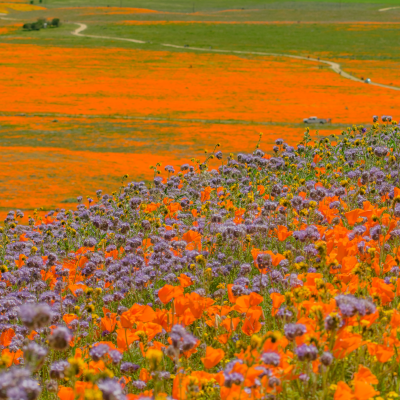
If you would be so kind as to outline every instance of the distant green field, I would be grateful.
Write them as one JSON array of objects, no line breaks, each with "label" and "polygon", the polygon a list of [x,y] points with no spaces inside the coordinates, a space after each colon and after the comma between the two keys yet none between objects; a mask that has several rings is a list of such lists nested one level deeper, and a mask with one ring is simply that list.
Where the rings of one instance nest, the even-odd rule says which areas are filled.
[{"label": "distant green field", "polygon": [[400,30],[398,25],[381,29],[364,30],[358,31],[349,30],[349,25],[321,24],[260,25],[242,24],[225,25],[221,24],[170,24],[166,25],[117,25],[91,26],[87,34],[141,39],[152,42],[156,46],[159,42],[181,45],[189,45],[195,47],[235,50],[274,52],[279,53],[318,54],[322,55],[328,53],[330,57],[335,56],[344,56],[349,58],[366,59],[385,59],[400,58]]},{"label": "distant green field", "polygon": [[[194,8],[196,10],[210,10],[240,8],[261,8],[265,6],[276,6],[280,7],[288,5],[296,5],[299,3],[324,3],[331,4],[333,7],[342,4],[363,4],[395,6],[399,6],[399,0],[338,0],[334,1],[330,0],[310,0],[306,1],[302,0],[287,1],[265,0],[178,0],[174,1],[156,0],[146,0],[146,2],[139,0],[83,0],[43,0],[43,4],[47,6],[108,6],[136,7],[145,8],[150,8],[158,10],[173,11],[190,11]],[[34,1],[38,4],[38,0]]]},{"label": "distant green field", "polygon": [[[231,50],[285,53],[325,57],[330,59],[337,58],[381,60],[395,60],[400,59],[400,25],[371,28],[367,25],[359,30],[355,29],[352,24],[310,24],[303,23],[275,25],[240,24],[177,24],[155,25],[125,25],[88,22],[88,28],[83,34],[91,35],[138,39],[149,43],[143,44],[72,36],[70,32],[76,29],[76,25],[68,24],[59,29],[43,30],[36,32],[19,32],[19,38],[30,37],[25,42],[20,38],[21,42],[53,46],[82,47],[116,47],[141,48],[151,50],[168,49],[160,44],[166,43],[184,46]],[[173,51],[179,51],[172,48],[168,48]]]},{"label": "distant green field", "polygon": [[[80,7],[68,8],[78,4],[73,0],[43,0],[42,5],[49,9],[32,12],[13,12],[11,16],[25,22],[33,21],[40,17],[60,17],[64,24],[62,28],[32,32],[14,32],[8,35],[0,35],[0,42],[27,43],[46,46],[85,47],[117,47],[153,49],[166,49],[159,44],[166,43],[196,47],[232,50],[286,53],[327,57],[383,60],[400,58],[400,25],[355,28],[348,24],[358,21],[398,23],[400,19],[400,8],[392,11],[379,12],[378,9],[400,4],[400,0],[347,0],[331,2],[325,0],[313,1],[306,1],[238,0],[207,0],[197,1],[180,0],[174,1],[150,0],[145,2],[134,0],[100,0],[88,2],[79,2]],[[191,24],[125,25],[119,24],[125,20],[152,21],[248,21],[292,21],[296,24],[267,25],[255,24]],[[149,42],[143,45],[115,40],[83,38],[70,35],[76,26],[69,22],[87,23],[88,27],[84,34],[91,35],[138,39]],[[81,8],[87,4],[91,6],[104,5],[168,10],[171,12],[149,13],[126,13],[113,8],[111,12]],[[246,10],[213,12],[211,11],[240,9],[242,5]],[[324,22],[314,24],[301,22]],[[192,13],[201,9],[207,11]]]}]

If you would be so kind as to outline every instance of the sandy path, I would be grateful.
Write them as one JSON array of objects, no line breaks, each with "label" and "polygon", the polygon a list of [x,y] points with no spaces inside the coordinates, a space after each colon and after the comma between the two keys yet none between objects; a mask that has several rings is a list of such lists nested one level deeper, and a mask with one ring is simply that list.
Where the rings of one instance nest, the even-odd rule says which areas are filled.
[{"label": "sandy path", "polygon": [[383,12],[395,9],[400,9],[400,7],[391,7],[387,8],[383,8],[378,10],[379,12]]},{"label": "sandy path", "polygon": [[[327,65],[335,72],[347,79],[365,84],[364,81],[342,70],[340,64],[331,61],[318,59],[310,57],[299,56],[286,54],[272,53],[261,52],[239,51],[216,49],[206,49],[202,48],[169,44],[161,44],[162,46],[180,49],[207,52],[235,54],[247,54],[264,56],[285,57],[296,59],[316,62]],[[80,33],[87,29],[87,25],[80,23],[75,23],[79,27],[71,33],[76,36],[85,37],[106,39],[132,42],[137,43],[145,43],[147,42],[135,39],[101,36],[87,35]],[[400,91],[400,87],[393,86],[372,82],[368,84],[388,89]]]}]

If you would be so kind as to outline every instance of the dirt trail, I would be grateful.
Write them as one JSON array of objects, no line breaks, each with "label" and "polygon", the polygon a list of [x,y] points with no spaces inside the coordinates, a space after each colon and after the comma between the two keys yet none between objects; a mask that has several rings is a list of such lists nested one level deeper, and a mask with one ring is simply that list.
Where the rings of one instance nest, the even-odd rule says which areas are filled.
[{"label": "dirt trail", "polygon": [[[175,48],[179,49],[218,53],[237,54],[247,54],[264,56],[285,57],[296,59],[316,62],[327,65],[335,72],[347,79],[367,85],[364,81],[342,70],[340,64],[331,61],[308,57],[285,54],[260,52],[240,51],[216,49],[209,49],[194,47],[169,44],[160,44],[161,46]],[[142,40],[103,36],[98,36],[82,34],[82,32],[87,29],[87,25],[82,23],[75,23],[79,27],[71,33],[76,36],[85,37],[118,40],[144,44],[146,42]],[[369,84],[387,89],[400,91],[400,87],[387,85],[374,82],[370,82]]]},{"label": "dirt trail", "polygon": [[387,8],[383,8],[378,10],[380,12],[384,12],[395,9],[400,9],[400,7],[391,7]]},{"label": "dirt trail", "polygon": [[84,35],[80,33],[88,28],[86,24],[78,23],[73,23],[80,26],[74,31],[70,33],[74,34],[73,35],[77,36],[93,38],[102,39],[108,39],[124,41],[139,43],[143,44],[147,42],[139,40],[125,38],[121,38],[102,36],[88,35]]}]

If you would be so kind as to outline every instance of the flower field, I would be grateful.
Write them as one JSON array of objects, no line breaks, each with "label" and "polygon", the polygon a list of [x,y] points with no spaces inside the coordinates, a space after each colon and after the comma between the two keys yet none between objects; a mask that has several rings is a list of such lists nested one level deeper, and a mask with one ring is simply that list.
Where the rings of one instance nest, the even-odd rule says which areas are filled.
[{"label": "flower field", "polygon": [[[1,17],[0,38],[1,73],[0,78],[0,143],[2,168],[0,218],[12,207],[23,209],[28,215],[36,206],[48,209],[71,205],[78,194],[91,195],[99,188],[111,192],[118,189],[121,175],[128,173],[137,180],[149,180],[153,176],[147,165],[158,163],[178,165],[186,160],[188,154],[197,158],[219,141],[227,153],[237,153],[251,147],[259,132],[264,132],[264,146],[271,146],[277,131],[289,144],[300,140],[303,134],[302,119],[313,115],[332,119],[334,125],[310,132],[315,139],[340,130],[348,124],[369,124],[371,114],[371,98],[375,99],[373,112],[381,115],[392,114],[399,105],[398,92],[350,81],[336,74],[326,66],[306,60],[248,55],[231,55],[161,47],[160,43],[199,45],[204,48],[276,52],[315,57],[339,62],[345,71],[359,77],[369,77],[374,81],[399,86],[398,61],[393,50],[398,45],[396,12],[379,13],[371,7],[352,6],[333,16],[331,4],[321,5],[317,14],[307,5],[298,4],[298,9],[269,7],[259,4],[244,10],[220,1],[221,7],[204,3],[200,9],[176,1],[162,4],[154,1],[141,8],[139,3],[95,0],[102,7],[86,7],[73,1],[43,0],[32,5],[18,1],[0,3],[9,15]],[[87,34],[146,40],[144,45],[121,41],[71,36],[76,21],[88,23]],[[62,27],[26,33],[20,25],[42,18],[62,17]],[[116,121],[119,117],[137,119],[133,121]]]},{"label": "flower field", "polygon": [[0,13],[3,14],[8,14],[10,10],[20,11],[25,12],[30,11],[45,10],[45,8],[43,7],[29,4],[21,3],[17,1],[18,2],[3,3],[2,1],[0,4]]},{"label": "flower field", "polygon": [[83,16],[94,15],[108,15],[129,14],[152,14],[158,12],[155,10],[147,9],[143,8],[121,7],[68,7],[64,8],[61,8],[61,10],[79,10]]},{"label": "flower field", "polygon": [[384,83],[388,85],[399,86],[400,84],[399,62],[386,60],[385,62],[373,61],[374,60],[355,61],[348,60],[342,63],[343,67],[351,71],[355,76],[368,77],[374,81],[378,81]]},{"label": "flower field", "polygon": [[[149,116],[217,120],[236,120],[268,122],[300,122],[309,115],[317,115],[332,118],[334,122],[347,123],[368,123],[370,118],[369,100],[373,94],[376,99],[376,112],[385,115],[399,105],[399,97],[396,92],[349,81],[314,62],[281,58],[245,57],[226,55],[185,53],[120,49],[69,48],[22,45],[17,46],[4,44],[0,46],[0,54],[4,61],[0,83],[0,96],[8,99],[1,111],[10,112],[47,112],[72,114]],[[45,70],[40,68],[43,62],[47,65]],[[310,86],[310,74],[313,82]],[[27,52],[31,56],[26,59]]]},{"label": "flower field", "polygon": [[14,24],[6,27],[1,27],[0,30],[0,35],[2,35],[12,33],[21,28],[21,25],[19,24]]},{"label": "flower field", "polygon": [[400,128],[390,117],[376,118],[370,129],[355,125],[339,133],[314,142],[307,131],[295,147],[277,137],[269,155],[260,149],[261,138],[251,154],[224,154],[219,145],[203,157],[177,167],[152,165],[154,179],[148,185],[125,178],[119,190],[107,195],[99,190],[94,198],[79,198],[76,210],[62,209],[30,217],[27,225],[20,222],[24,213],[9,211],[1,232],[1,276],[0,289],[1,327],[0,392],[3,399],[111,399],[115,400],[158,399],[324,399],[347,400],[393,399],[398,397],[400,305],[399,251],[400,191],[398,183]]},{"label": "flower field", "polygon": [[[187,161],[188,154],[197,158],[204,154],[204,149],[212,149],[211,143],[222,143],[226,152],[238,153],[243,148],[251,149],[260,132],[264,133],[263,143],[269,147],[273,145],[275,132],[279,131],[282,138],[291,143],[300,140],[304,132],[304,126],[293,127],[289,126],[252,124],[246,125],[176,121],[155,121],[114,119],[105,121],[101,118],[87,118],[57,117],[57,123],[53,122],[55,117],[0,116],[0,135],[4,135],[2,141],[0,167],[2,174],[2,197],[0,218],[4,219],[9,209],[13,207],[32,211],[39,206],[47,210],[72,206],[79,194],[92,195],[100,188],[110,193],[119,188],[122,176],[127,173],[139,180],[151,181],[154,174],[149,166],[157,163],[179,165]],[[319,135],[328,135],[333,129],[320,129]],[[214,159],[210,166],[217,165]],[[14,169],[18,164],[18,172]]]},{"label": "flower field", "polygon": [[[335,124],[368,123],[370,118],[370,96],[374,96],[377,101],[375,111],[385,115],[400,103],[397,93],[345,80],[339,76],[310,62],[258,57],[248,59],[236,56],[182,53],[119,49],[67,48],[2,44],[0,50],[3,59],[2,74],[0,78],[0,96],[4,99],[0,121],[3,179],[0,185],[3,195],[1,216],[11,207],[29,210],[39,207],[50,208],[65,207],[71,199],[81,194],[92,195],[99,187],[110,192],[118,189],[121,176],[127,173],[139,180],[150,180],[152,175],[148,165],[158,163],[178,165],[186,160],[188,154],[196,158],[219,141],[228,152],[237,153],[252,146],[259,132],[264,132],[264,143],[271,145],[277,132],[290,144],[300,140],[304,131],[301,119],[313,115],[331,118]],[[100,120],[110,116],[149,118],[151,121],[128,121],[118,120],[114,123],[104,123]],[[317,134],[313,128],[312,136],[329,135],[334,127],[325,128]],[[53,115],[41,118],[40,113]],[[310,87],[310,75],[314,77]]]},{"label": "flower field", "polygon": [[[146,1],[146,8],[137,0],[100,0],[85,2],[74,0],[0,0],[0,154],[0,400],[392,400],[400,397],[400,125],[390,117],[399,106],[398,35],[400,9],[388,9],[396,0],[330,0],[281,2],[261,0]],[[21,27],[56,18],[62,22],[57,29],[26,30]],[[307,129],[302,119],[315,115],[333,121]],[[380,87],[349,79],[348,74],[393,87]],[[330,68],[324,61],[338,62],[343,70]]]}]

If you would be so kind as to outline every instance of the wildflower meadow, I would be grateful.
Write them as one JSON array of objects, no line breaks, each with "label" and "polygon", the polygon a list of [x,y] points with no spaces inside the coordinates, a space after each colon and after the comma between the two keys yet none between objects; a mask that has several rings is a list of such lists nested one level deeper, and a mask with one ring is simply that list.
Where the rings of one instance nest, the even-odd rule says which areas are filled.
[{"label": "wildflower meadow", "polygon": [[308,129],[295,147],[276,137],[274,148],[261,150],[262,136],[251,153],[225,154],[219,144],[202,159],[194,159],[180,167],[153,165],[154,178],[149,184],[132,181],[125,175],[120,188],[110,195],[98,190],[94,198],[79,198],[76,210],[58,209],[41,216],[35,211],[25,225],[22,211],[9,211],[1,231],[0,334],[0,399],[22,400],[49,399],[72,400],[101,400],[172,399],[176,400],[325,399],[345,400],[392,399],[399,398],[400,294],[400,203],[399,166],[400,127],[391,117],[375,118],[371,127],[355,126],[319,140],[312,140]]}]

